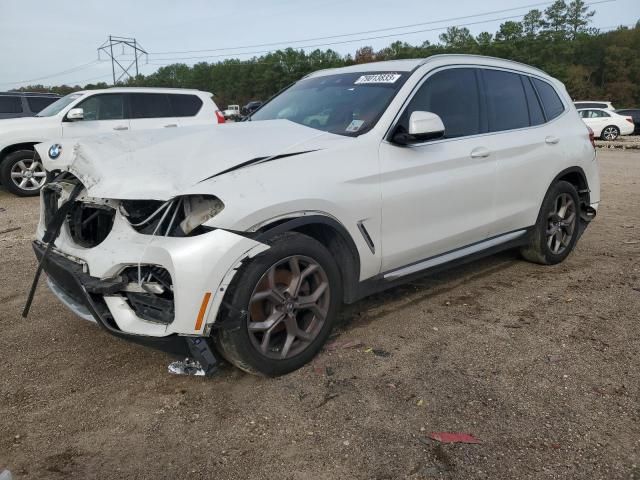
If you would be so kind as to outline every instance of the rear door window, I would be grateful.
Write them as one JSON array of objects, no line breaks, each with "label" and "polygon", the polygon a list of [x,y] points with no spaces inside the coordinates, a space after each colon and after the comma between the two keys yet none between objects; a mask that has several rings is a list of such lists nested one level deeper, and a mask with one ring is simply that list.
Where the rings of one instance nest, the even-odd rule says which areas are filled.
[{"label": "rear door window", "polygon": [[58,97],[27,97],[27,102],[30,110],[35,113],[39,112],[51,104],[58,100]]},{"label": "rear door window", "polygon": [[488,113],[489,131],[494,132],[523,128],[530,125],[528,104],[521,76],[512,72],[484,69],[482,73],[484,80],[484,87]]},{"label": "rear door window", "polygon": [[0,98],[0,113],[8,113],[6,114],[15,113],[22,113],[23,111],[21,97],[17,96],[8,96],[2,95]]},{"label": "rear door window", "polygon": [[533,77],[533,83],[542,102],[547,121],[553,120],[564,112],[564,106],[555,89],[549,83]]},{"label": "rear door window", "polygon": [[133,119],[152,118],[162,118],[175,116],[172,113],[171,106],[169,102],[169,97],[167,94],[159,93],[136,93],[130,94],[131,110]]},{"label": "rear door window", "polygon": [[203,104],[202,100],[197,95],[173,94],[168,95],[171,106],[171,109],[174,117],[188,117],[195,116],[200,110]]},{"label": "rear door window", "polygon": [[400,118],[399,126],[408,131],[409,117],[415,111],[423,111],[435,113],[441,117],[445,127],[445,138],[453,138],[479,134],[484,131],[481,119],[480,98],[476,69],[466,68],[452,68],[435,73],[427,79],[412,99]]}]

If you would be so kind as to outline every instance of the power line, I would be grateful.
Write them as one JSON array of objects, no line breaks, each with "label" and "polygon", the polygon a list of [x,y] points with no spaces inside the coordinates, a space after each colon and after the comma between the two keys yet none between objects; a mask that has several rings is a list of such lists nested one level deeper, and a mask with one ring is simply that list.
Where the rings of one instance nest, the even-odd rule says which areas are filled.
[{"label": "power line", "polygon": [[[447,29],[454,26],[460,27],[500,21],[518,19],[523,17],[527,14],[522,14],[496,18],[445,26],[396,33],[384,35],[337,41],[333,42],[307,45],[300,46],[295,48],[302,49],[324,47],[343,44],[360,42],[395,37],[420,33],[424,33]],[[157,58],[152,59],[155,61],[193,60],[199,59],[216,58],[244,55],[258,55],[272,52],[275,50],[258,50],[260,51],[240,52],[230,52],[223,54],[185,57]],[[618,1],[616,0],[601,0],[599,1],[590,3],[586,5],[593,5]]]},{"label": "power line", "polygon": [[[148,53],[151,55],[164,55],[194,53],[212,52],[234,50],[240,50],[250,48],[256,48],[298,43],[302,43],[321,40],[327,40],[349,36],[362,35],[400,29],[413,28],[419,26],[429,25],[491,15],[509,12],[526,8],[531,8],[550,5],[555,2],[550,1],[530,4],[504,9],[491,11],[458,17],[452,17],[444,19],[399,26],[335,35],[295,40],[289,40],[277,42],[241,46],[196,50],[153,52]],[[588,6],[597,4],[614,2],[618,0],[601,0],[587,4]],[[372,37],[375,38],[386,38],[384,37]],[[236,55],[241,53],[232,53]]]},{"label": "power line", "polygon": [[11,82],[5,82],[0,84],[1,85],[9,85],[27,83],[43,80],[67,74],[76,72],[90,67],[98,63],[99,63],[98,59],[94,61],[82,64],[68,69],[63,71],[51,74],[46,76],[35,78],[28,80],[17,81]]}]

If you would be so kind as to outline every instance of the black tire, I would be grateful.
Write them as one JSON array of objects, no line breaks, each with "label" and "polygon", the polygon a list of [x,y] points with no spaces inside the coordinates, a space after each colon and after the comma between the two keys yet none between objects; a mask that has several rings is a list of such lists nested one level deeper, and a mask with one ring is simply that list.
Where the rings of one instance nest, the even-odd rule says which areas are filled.
[{"label": "black tire", "polygon": [[612,141],[616,140],[620,135],[620,131],[619,128],[614,125],[610,125],[608,126],[607,126],[602,129],[600,138],[601,140]]},{"label": "black tire", "polygon": [[[217,349],[228,362],[249,373],[269,377],[282,375],[298,369],[308,363],[319,351],[326,341],[336,320],[342,297],[342,283],[339,270],[330,252],[317,240],[297,232],[288,232],[274,237],[269,243],[271,248],[257,256],[239,270],[225,295],[218,321],[222,323],[229,312],[249,312],[241,317],[239,328],[221,328],[213,331],[213,339]],[[326,315],[324,321],[307,345],[300,343],[298,347],[304,349],[289,358],[271,358],[259,350],[251,336],[248,325],[252,320],[250,301],[253,297],[254,292],[270,270],[284,260],[292,257],[298,257],[313,260],[319,267],[328,286],[328,297],[326,301]],[[280,307],[271,306],[274,311]],[[288,326],[283,335],[288,334]]]},{"label": "black tire", "polygon": [[42,182],[41,186],[37,188],[29,181],[29,186],[25,188],[21,188],[19,184],[11,177],[12,170],[21,162],[25,162],[29,165],[34,161],[39,165],[37,173],[44,172],[41,161],[34,150],[18,150],[7,155],[0,164],[0,181],[7,190],[16,195],[23,197],[39,195],[41,187],[46,182]]},{"label": "black tire", "polygon": [[[580,208],[579,196],[575,187],[570,182],[560,181],[550,187],[542,204],[534,230],[531,234],[529,244],[520,250],[523,257],[532,262],[547,265],[552,265],[562,262],[573,250],[579,236]],[[563,236],[562,227],[556,227],[555,223],[562,223],[556,212],[561,198],[570,198],[573,202],[574,207],[571,231],[572,235],[569,239],[566,227],[563,238],[567,241],[565,246],[560,250],[555,251],[555,247],[559,245],[558,236],[554,237],[550,242],[551,231],[556,231],[556,235]]]}]

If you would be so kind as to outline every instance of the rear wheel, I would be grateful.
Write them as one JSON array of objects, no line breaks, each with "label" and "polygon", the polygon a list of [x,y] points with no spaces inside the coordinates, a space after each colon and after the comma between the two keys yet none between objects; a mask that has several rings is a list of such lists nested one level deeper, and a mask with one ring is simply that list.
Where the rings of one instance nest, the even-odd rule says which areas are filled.
[{"label": "rear wheel", "polygon": [[532,234],[529,245],[521,250],[523,257],[532,262],[549,265],[561,262],[570,254],[576,244],[578,236],[579,206],[579,199],[577,191],[571,183],[561,180],[550,188],[543,202],[536,225]]},{"label": "rear wheel", "polygon": [[617,139],[620,134],[620,129],[619,131],[618,127],[611,125],[613,126],[608,126],[603,129],[601,135],[601,139],[603,140],[612,141],[616,139]]},{"label": "rear wheel", "polygon": [[19,150],[6,156],[0,165],[0,179],[3,185],[11,192],[19,196],[33,196],[38,195],[40,190],[45,183],[47,175],[42,163],[35,152],[30,150]]},{"label": "rear wheel", "polygon": [[324,246],[313,238],[297,233],[288,232],[273,239],[270,249],[257,256],[237,274],[224,299],[230,310],[246,312],[240,319],[240,328],[230,329],[222,328],[214,333],[214,342],[224,357],[238,367],[250,373],[268,376],[282,375],[302,367],[314,357],[325,342],[334,324],[342,295],[341,278],[337,267],[331,255]]}]

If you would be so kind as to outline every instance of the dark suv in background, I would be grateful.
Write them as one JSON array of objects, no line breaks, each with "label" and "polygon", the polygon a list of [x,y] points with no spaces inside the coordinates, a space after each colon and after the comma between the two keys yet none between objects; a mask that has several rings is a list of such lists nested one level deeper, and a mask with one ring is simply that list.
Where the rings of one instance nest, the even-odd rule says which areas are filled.
[{"label": "dark suv in background", "polygon": [[60,98],[60,96],[52,93],[38,93],[16,92],[0,92],[0,119],[36,116],[35,115],[39,112]]}]

